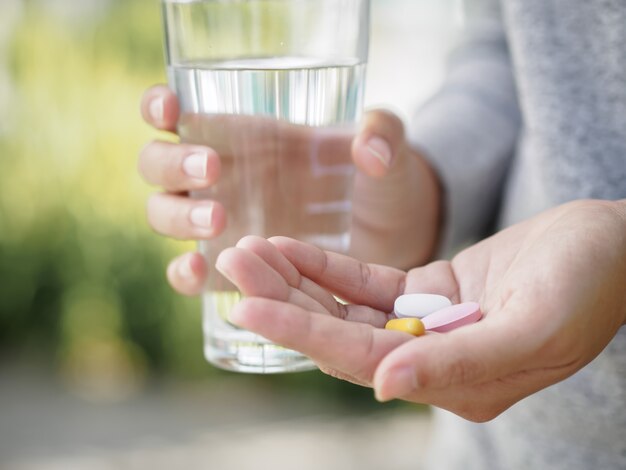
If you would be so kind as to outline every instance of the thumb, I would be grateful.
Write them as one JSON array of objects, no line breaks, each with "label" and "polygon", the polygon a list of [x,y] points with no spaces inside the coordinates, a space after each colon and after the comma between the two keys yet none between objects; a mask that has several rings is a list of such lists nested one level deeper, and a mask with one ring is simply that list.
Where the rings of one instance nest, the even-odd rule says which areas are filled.
[{"label": "thumb", "polygon": [[533,346],[513,328],[507,327],[504,321],[485,319],[479,323],[461,328],[449,333],[431,334],[409,341],[392,352],[379,364],[374,377],[374,386],[377,398],[381,401],[404,397],[416,392],[424,392],[458,386],[489,382],[522,370],[528,358]]},{"label": "thumb", "polygon": [[358,169],[369,177],[384,177],[393,165],[405,144],[405,135],[403,122],[394,114],[385,110],[372,110],[365,115],[359,132],[352,143],[352,153],[353,159]]}]

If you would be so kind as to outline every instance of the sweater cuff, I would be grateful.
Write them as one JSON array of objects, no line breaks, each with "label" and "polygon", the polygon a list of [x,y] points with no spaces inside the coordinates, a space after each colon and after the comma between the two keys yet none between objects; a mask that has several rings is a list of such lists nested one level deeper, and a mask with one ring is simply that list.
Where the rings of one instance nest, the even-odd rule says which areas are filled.
[{"label": "sweater cuff", "polygon": [[439,176],[443,192],[443,232],[440,244],[440,256],[450,257],[460,249],[483,237],[493,219],[501,197],[501,190],[515,145],[519,128],[519,121],[489,102],[489,96],[477,96],[477,90],[448,89],[440,93],[422,108],[413,121],[409,133],[410,144],[422,151]]}]

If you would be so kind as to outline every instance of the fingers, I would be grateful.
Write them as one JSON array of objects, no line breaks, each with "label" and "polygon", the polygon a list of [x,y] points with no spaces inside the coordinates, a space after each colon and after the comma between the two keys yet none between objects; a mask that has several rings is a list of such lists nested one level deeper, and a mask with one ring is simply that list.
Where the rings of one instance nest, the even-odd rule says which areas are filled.
[{"label": "fingers", "polygon": [[295,240],[283,237],[276,237],[269,239],[295,267],[301,274],[331,291],[343,299],[356,304],[367,305],[383,312],[391,312],[396,298],[403,293],[406,274],[402,271],[393,268],[363,263],[347,256],[325,251],[311,245]]},{"label": "fingers", "polygon": [[173,288],[181,294],[190,296],[199,295],[203,290],[207,278],[208,272],[204,258],[200,253],[188,253],[173,260],[170,264],[167,270],[167,278]]},{"label": "fingers", "polygon": [[249,298],[242,301],[234,307],[229,318],[235,324],[258,334],[287,348],[298,350],[315,361],[350,377],[361,383],[370,383],[375,369],[381,360],[395,348],[411,339],[408,334],[376,328],[362,323],[346,322],[332,316],[309,312],[296,305],[260,298]]},{"label": "fingers", "polygon": [[283,277],[260,257],[251,251],[236,247],[224,250],[218,257],[216,263],[216,268],[246,296],[259,296],[291,303],[311,311],[328,314],[327,310],[313,298],[290,286]]},{"label": "fingers", "polygon": [[239,248],[246,249],[251,251],[263,259],[270,266],[283,277],[288,284],[293,287],[297,287],[301,283],[302,277],[298,271],[284,256],[274,245],[264,238],[257,236],[246,236],[239,241],[236,246]]},{"label": "fingers", "polygon": [[308,278],[301,275],[296,269],[272,243],[260,237],[250,236],[242,238],[235,249],[226,250],[218,257],[217,268],[246,295],[264,297],[293,303],[307,310],[332,315],[344,320],[365,323],[382,328],[393,315],[362,305],[344,305],[338,302],[330,292]]},{"label": "fingers", "polygon": [[147,206],[147,216],[149,224],[159,233],[179,239],[210,239],[220,234],[226,226],[226,215],[224,207],[216,202],[205,200],[193,200],[186,197],[161,193],[156,193],[149,198]]},{"label": "fingers", "polygon": [[216,261],[216,268],[228,279],[239,288],[242,294],[249,296],[253,295],[267,297],[278,300],[287,301],[289,297],[289,293],[290,287],[282,276],[255,254],[251,252],[236,247],[226,249],[220,253]]},{"label": "fingers", "polygon": [[220,171],[220,160],[218,156],[211,148],[181,144],[173,144],[168,142],[154,141],[145,146],[140,153],[138,168],[145,181],[151,184],[159,186],[171,192],[203,189],[215,183],[219,177]]},{"label": "fingers", "polygon": [[152,126],[158,129],[173,132],[175,131],[179,115],[179,107],[178,100],[174,92],[164,85],[158,85],[147,90],[142,99],[141,104],[141,112],[145,121]]},{"label": "fingers", "polygon": [[299,290],[310,297],[315,299],[329,312],[336,316],[341,316],[341,312],[335,298],[327,291],[309,279],[300,275],[298,271],[277,248],[277,247],[264,238],[255,236],[246,236],[237,243],[237,247],[249,250],[261,257],[264,261],[282,276],[290,286]]},{"label": "fingers", "polygon": [[376,372],[374,381],[377,397],[381,401],[458,386],[468,386],[491,381],[517,373],[528,365],[528,349],[524,342],[524,332],[514,324],[507,324],[500,314],[498,319],[487,318],[476,324],[464,327],[449,333],[428,335],[406,344],[391,353],[381,363]]},{"label": "fingers", "polygon": [[[243,237],[236,247],[251,251],[256,254],[277,272],[281,274],[291,288],[291,295],[289,299],[280,296],[264,295],[260,292],[249,294],[252,295],[261,296],[290,301],[310,311],[329,313],[336,317],[348,321],[366,323],[376,327],[382,328],[392,315],[380,311],[367,306],[355,305],[345,305],[341,303],[328,291],[315,282],[301,274],[277,248],[274,244],[263,238],[254,236]],[[244,269],[249,273],[253,270],[253,266],[240,266],[239,269]],[[314,304],[305,300],[307,297],[315,300]],[[303,294],[295,296],[294,291]]]},{"label": "fingers", "polygon": [[390,112],[383,110],[375,110],[367,113],[364,118],[360,132],[354,140],[352,146],[353,159],[357,167],[365,174],[372,177],[381,177],[386,175],[397,159],[399,152],[405,147],[405,136],[403,123],[397,116]]}]

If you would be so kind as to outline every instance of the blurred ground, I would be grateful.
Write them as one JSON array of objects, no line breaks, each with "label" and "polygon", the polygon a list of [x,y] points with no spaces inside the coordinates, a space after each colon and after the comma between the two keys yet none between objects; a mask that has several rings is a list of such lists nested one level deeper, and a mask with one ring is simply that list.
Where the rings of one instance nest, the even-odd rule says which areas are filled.
[{"label": "blurred ground", "polygon": [[178,381],[154,382],[145,392],[125,402],[114,404],[89,403],[68,393],[51,373],[36,368],[4,364],[0,368],[0,470],[112,470],[200,468],[221,470],[238,469],[306,470],[310,469],[343,470],[417,469],[428,442],[429,415],[421,409],[381,407],[381,411],[359,414],[328,402],[270,387],[241,387],[239,376],[233,375],[219,381],[186,383]]}]

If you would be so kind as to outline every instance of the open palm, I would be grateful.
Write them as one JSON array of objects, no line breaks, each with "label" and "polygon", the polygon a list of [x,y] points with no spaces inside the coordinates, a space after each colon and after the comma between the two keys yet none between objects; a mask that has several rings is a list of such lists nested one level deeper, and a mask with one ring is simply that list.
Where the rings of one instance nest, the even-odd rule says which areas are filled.
[{"label": "open palm", "polygon": [[[477,422],[491,419],[521,399],[575,373],[601,352],[626,320],[626,212],[623,202],[580,201],[557,208],[503,231],[460,253],[451,262],[441,261],[406,272],[378,265],[370,265],[287,238],[264,239],[249,237],[219,255],[217,268],[237,285],[246,297],[232,312],[232,322],[309,356],[328,374],[375,388],[379,400],[398,398],[436,405]],[[417,339],[403,333],[381,329],[392,314],[395,297],[412,291],[448,295],[454,302],[479,301],[485,317],[481,322],[444,334],[431,333]]]}]

